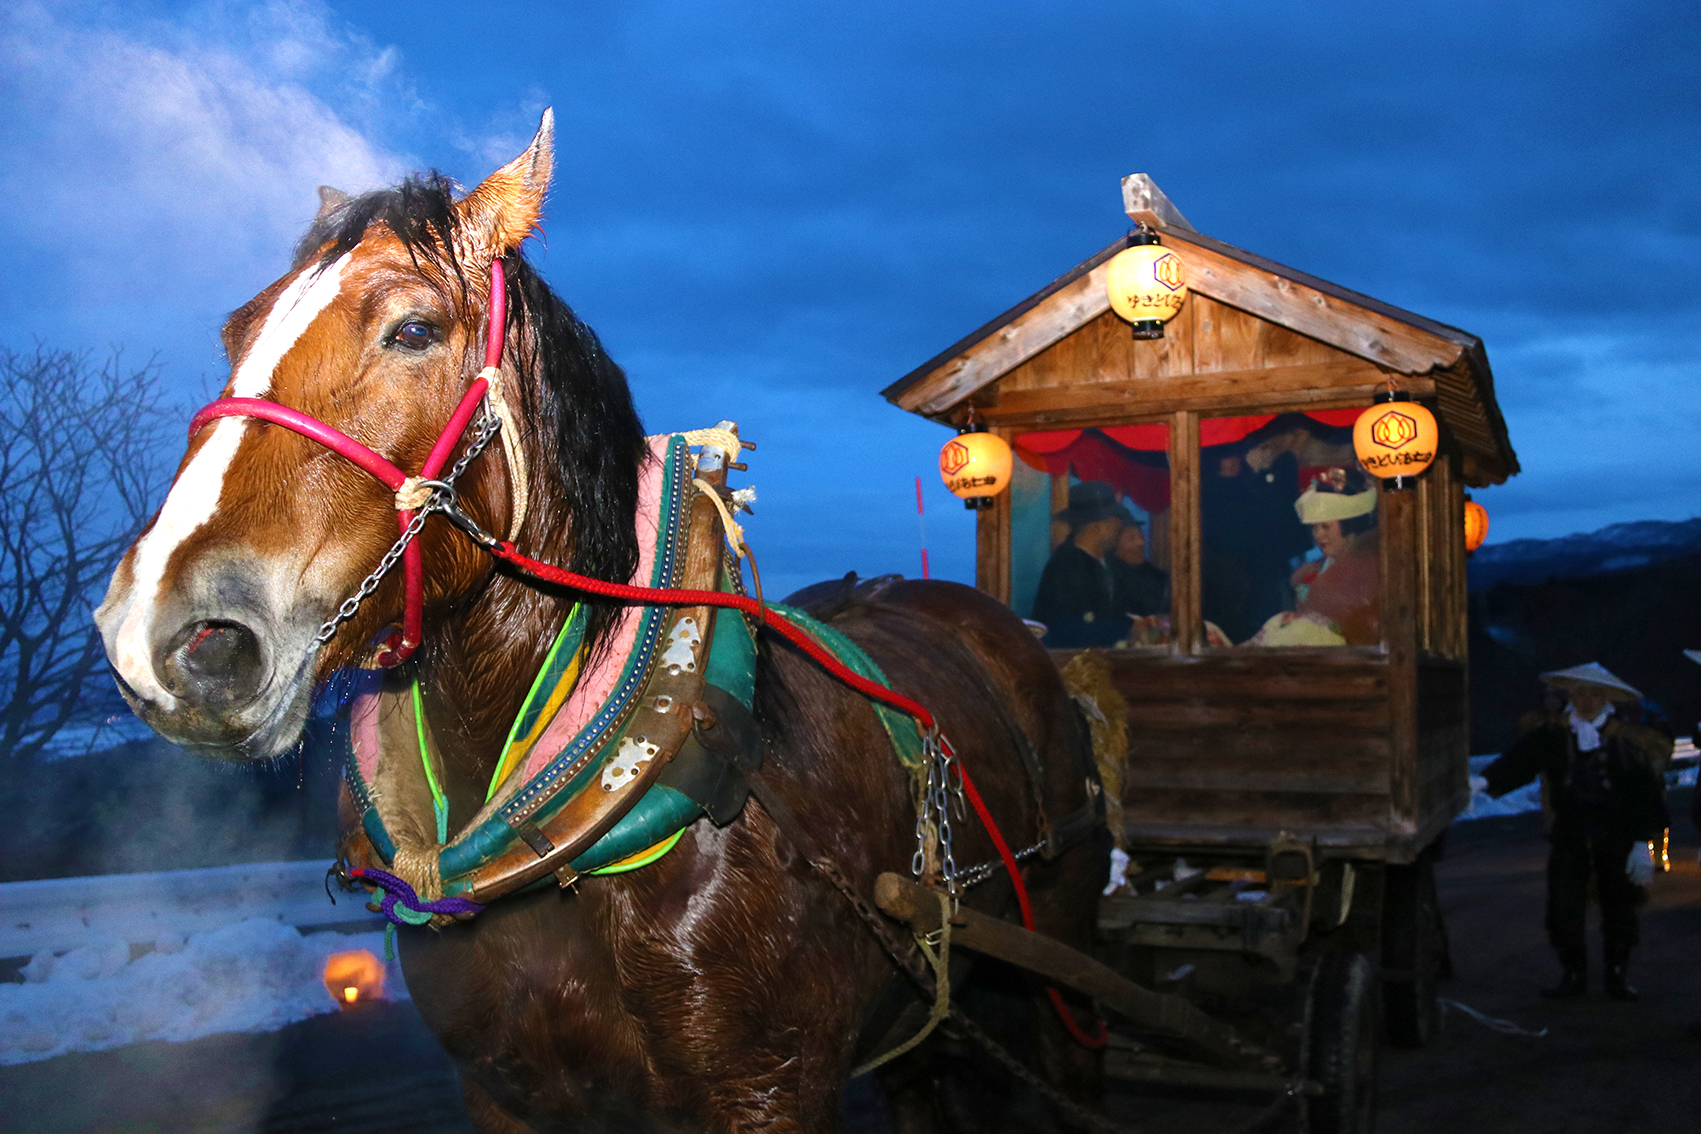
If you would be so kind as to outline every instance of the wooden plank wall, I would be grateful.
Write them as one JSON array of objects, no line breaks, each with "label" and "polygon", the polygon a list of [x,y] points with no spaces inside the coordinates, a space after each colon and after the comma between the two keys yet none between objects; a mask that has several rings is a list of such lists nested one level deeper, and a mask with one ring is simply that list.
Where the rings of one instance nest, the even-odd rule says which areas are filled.
[{"label": "wooden plank wall", "polygon": [[1185,659],[1129,651],[1111,654],[1114,681],[1128,702],[1132,750],[1123,808],[1132,828],[1239,827],[1251,832],[1284,829],[1300,834],[1348,828],[1362,830],[1384,827],[1389,813],[1390,751],[1387,663],[1382,656],[1347,650],[1295,650],[1280,654],[1238,655],[1223,651]]},{"label": "wooden plank wall", "polygon": [[1420,661],[1417,672],[1417,693],[1418,775],[1415,810],[1410,818],[1419,838],[1419,847],[1448,824],[1469,801],[1469,765],[1468,665],[1460,660],[1436,658]]}]

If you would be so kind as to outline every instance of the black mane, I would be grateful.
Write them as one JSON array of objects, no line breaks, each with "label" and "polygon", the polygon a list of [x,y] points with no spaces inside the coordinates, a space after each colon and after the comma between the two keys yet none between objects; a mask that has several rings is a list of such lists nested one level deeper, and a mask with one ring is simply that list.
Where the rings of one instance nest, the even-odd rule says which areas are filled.
[{"label": "black mane", "polygon": [[[519,323],[529,328],[512,360],[519,372],[533,379],[521,393],[523,416],[531,421],[549,454],[571,522],[570,570],[593,578],[626,582],[640,560],[635,526],[640,462],[645,458],[645,439],[624,372],[606,353],[597,337],[550,288],[517,251],[504,257],[509,328]],[[453,182],[435,171],[421,178],[409,178],[397,187],[353,197],[317,218],[297,247],[293,264],[297,269],[318,254],[322,267],[355,246],[374,222],[386,226],[399,238],[422,270],[455,288],[462,312],[473,318],[472,290],[451,250],[458,227]],[[594,653],[603,644],[614,623],[619,606],[600,601],[593,604],[587,639]],[[481,357],[467,359],[468,375],[482,363]]]}]

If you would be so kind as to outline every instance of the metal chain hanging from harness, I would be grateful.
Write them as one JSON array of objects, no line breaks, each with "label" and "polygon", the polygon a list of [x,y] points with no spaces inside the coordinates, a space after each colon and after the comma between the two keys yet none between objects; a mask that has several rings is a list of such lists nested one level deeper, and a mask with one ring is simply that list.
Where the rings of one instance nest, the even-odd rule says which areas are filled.
[{"label": "metal chain hanging from harness", "polygon": [[935,869],[954,910],[960,893],[952,840],[951,811],[954,802],[958,820],[966,820],[967,806],[964,798],[962,772],[949,745],[943,743],[939,731],[935,728],[923,731],[923,753],[927,776],[917,811],[916,831],[917,847],[911,862],[912,875],[929,882],[930,868]]},{"label": "metal chain hanging from harness", "polygon": [[451,517],[459,511],[454,485],[470,464],[498,433],[503,421],[491,405],[487,394],[470,443],[461,457],[444,476],[438,479],[410,478],[397,492],[399,508],[403,493],[429,492],[426,499],[418,506],[413,519],[358,588],[321,627],[312,643],[314,648],[324,645],[334,636],[341,624],[354,616],[364,600],[377,590],[383,579],[422,530],[430,515],[439,511]]}]

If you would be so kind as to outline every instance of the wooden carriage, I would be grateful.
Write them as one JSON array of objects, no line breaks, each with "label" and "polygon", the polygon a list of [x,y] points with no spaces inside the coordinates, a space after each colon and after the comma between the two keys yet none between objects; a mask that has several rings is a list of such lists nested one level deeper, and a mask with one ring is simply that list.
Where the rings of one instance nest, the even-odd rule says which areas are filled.
[{"label": "wooden carriage", "polygon": [[[1139,867],[1184,858],[1226,878],[1250,876],[1229,866],[1266,867],[1266,882],[1305,877],[1289,917],[1253,918],[1258,903],[1212,902],[1203,875],[1186,902],[1135,886],[1139,900],[1107,901],[1102,920],[1108,935],[1132,946],[1256,953],[1291,977],[1294,957],[1307,950],[1356,950],[1378,959],[1397,992],[1389,1024],[1421,1043],[1440,964],[1427,851],[1469,800],[1464,490],[1500,483],[1519,471],[1478,338],[1221,243],[1195,231],[1149,179],[1135,174],[1122,184],[1129,218],[1149,226],[1184,263],[1189,296],[1160,339],[1137,340],[1106,299],[1107,264],[1126,244],[1120,239],[884,390],[898,406],[954,427],[978,420],[1015,446],[1016,484],[977,516],[977,586],[1029,615],[1038,561],[1064,536],[1042,523],[1065,504],[1072,481],[1121,478],[1131,503],[1148,486],[1143,518],[1151,562],[1169,574],[1168,624],[1160,638],[1108,650],[1115,683],[1128,702],[1132,754],[1121,798],[1126,846]],[[1214,587],[1211,521],[1236,534],[1216,476],[1239,476],[1277,434],[1338,460],[1352,419],[1393,381],[1436,414],[1440,456],[1406,491],[1381,491],[1375,513],[1380,545],[1379,634],[1345,644],[1274,647],[1229,643],[1209,619]],[[1264,483],[1317,471],[1298,458],[1263,470]],[[1273,520],[1252,525],[1284,541],[1292,535]],[[1276,495],[1291,502],[1301,488],[1296,480]]]}]

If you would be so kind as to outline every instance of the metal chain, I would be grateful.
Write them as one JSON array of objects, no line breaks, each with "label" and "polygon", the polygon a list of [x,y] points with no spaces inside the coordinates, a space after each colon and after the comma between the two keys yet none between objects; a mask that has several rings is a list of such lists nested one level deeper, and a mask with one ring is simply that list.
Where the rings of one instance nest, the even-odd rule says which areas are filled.
[{"label": "metal chain", "polygon": [[442,480],[450,487],[463,474],[471,461],[479,455],[500,430],[502,424],[500,416],[493,411],[488,396],[481,404],[483,412],[474,426],[475,431],[471,442],[462,456],[451,468],[449,472]]},{"label": "metal chain", "polygon": [[419,482],[433,489],[431,496],[416,513],[412,521],[381,559],[377,567],[365,578],[356,592],[342,603],[332,617],[322,625],[312,643],[314,649],[321,647],[333,637],[341,624],[354,616],[365,599],[371,595],[422,530],[431,513],[440,512],[453,516],[460,515],[454,485],[473,460],[488,444],[501,428],[501,418],[491,410],[488,397],[481,403],[483,411],[475,426],[474,437],[461,457],[443,478]]},{"label": "metal chain", "polygon": [[912,873],[919,878],[924,875],[927,865],[929,839],[936,840],[942,881],[955,906],[960,889],[954,857],[950,807],[955,800],[960,820],[966,813],[960,768],[956,766],[952,751],[934,729],[923,736],[923,754],[927,762],[927,777],[921,805],[918,809],[916,830],[917,848],[911,863]]},{"label": "metal chain", "polygon": [[382,558],[377,568],[365,578],[356,592],[342,603],[332,617],[322,625],[312,644],[314,648],[321,646],[335,634],[341,623],[353,617],[364,600],[376,590],[384,576],[401,557],[407,547],[423,528],[425,521],[436,508],[438,498],[435,492],[432,498],[416,513],[413,520]]},{"label": "metal chain", "polygon": [[[958,877],[960,887],[965,890],[984,882],[1004,868],[1003,860],[995,858],[976,865],[962,872]],[[1046,844],[1040,841],[1013,853],[1013,858],[1019,863],[1025,861],[1042,852]]]},{"label": "metal chain", "polygon": [[1078,1102],[1030,1069],[996,1041],[957,1006],[953,1005],[950,1016],[951,1024],[970,1039],[988,1056],[1012,1075],[1031,1086],[1051,1102],[1075,1124],[1096,1134],[1141,1134],[1135,1128],[1116,1122],[1105,1115]]}]

